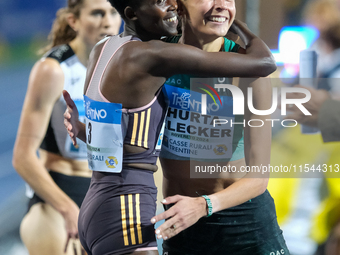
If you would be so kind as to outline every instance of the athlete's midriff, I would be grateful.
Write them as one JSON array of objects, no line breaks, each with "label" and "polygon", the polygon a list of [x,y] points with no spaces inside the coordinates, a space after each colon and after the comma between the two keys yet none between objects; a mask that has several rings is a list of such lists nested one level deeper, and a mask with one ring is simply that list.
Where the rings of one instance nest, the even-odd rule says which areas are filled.
[{"label": "athlete's midriff", "polygon": [[[92,171],[88,168],[88,164],[87,160],[81,160],[83,161],[78,160],[68,159],[54,153],[48,152],[46,150],[40,149],[39,152],[39,156],[46,168],[59,173],[71,176],[92,177]],[[154,165],[142,163],[125,164],[127,166],[139,169],[149,170],[155,172],[157,171],[158,167]]]},{"label": "athlete's midriff", "polygon": [[92,173],[93,172],[89,170],[87,160],[85,160],[79,161],[81,160],[68,159],[54,153],[48,152],[46,150],[40,149],[39,152],[39,156],[43,163],[46,168],[51,170],[65,175],[74,176],[87,177],[91,177]]},{"label": "athlete's midriff", "polygon": [[[157,165],[154,165],[145,163],[141,163],[135,162],[137,163],[131,163],[123,164],[130,167],[139,169],[148,170],[155,172],[158,170],[158,169]],[[147,149],[140,147],[132,145],[126,144],[124,144],[124,154],[136,154],[145,152]]]},{"label": "athlete's midriff", "polygon": [[[240,173],[237,174],[228,172],[219,174],[216,178],[190,178],[190,164],[196,163],[194,164],[201,166],[208,166],[214,164],[214,162],[188,161],[175,160],[171,159],[160,158],[163,174],[163,189],[164,197],[170,196],[178,194],[195,197],[203,195],[208,195],[222,190],[226,188],[236,181],[243,177],[244,174],[240,175]],[[245,160],[243,157],[242,159],[221,163],[223,162],[216,162],[217,164],[226,166],[235,167],[239,170],[241,166],[245,166]]]}]

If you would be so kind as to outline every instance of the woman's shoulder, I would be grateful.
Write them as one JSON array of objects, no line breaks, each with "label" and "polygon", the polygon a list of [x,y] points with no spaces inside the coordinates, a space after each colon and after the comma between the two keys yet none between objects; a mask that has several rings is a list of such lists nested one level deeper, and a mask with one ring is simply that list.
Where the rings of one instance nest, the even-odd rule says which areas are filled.
[{"label": "woman's shoulder", "polygon": [[64,74],[62,69],[58,61],[54,59],[50,58],[43,58],[36,62],[31,71],[28,84],[30,93],[27,94],[27,97],[30,97],[33,101],[40,102],[39,107],[43,105],[46,106],[47,100],[54,103],[58,96],[59,98],[63,89],[64,79]]},{"label": "woman's shoulder", "polygon": [[56,60],[60,63],[64,62],[66,60],[74,55],[76,55],[75,54],[72,48],[67,44],[63,44],[54,47],[46,53],[44,54],[43,58],[51,58]]},{"label": "woman's shoulder", "polygon": [[43,57],[37,61],[31,69],[30,78],[34,80],[40,80],[39,76],[40,77],[45,81],[52,79],[55,79],[62,80],[64,76],[64,73],[59,62],[56,59],[52,58]]}]

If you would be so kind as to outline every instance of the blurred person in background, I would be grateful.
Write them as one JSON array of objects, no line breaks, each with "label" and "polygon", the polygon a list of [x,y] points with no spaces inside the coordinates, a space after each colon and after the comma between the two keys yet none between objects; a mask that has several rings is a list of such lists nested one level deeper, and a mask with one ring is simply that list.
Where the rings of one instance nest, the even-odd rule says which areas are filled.
[{"label": "blurred person in background", "polygon": [[[121,22],[120,16],[107,0],[68,0],[68,5],[58,11],[49,37],[50,43],[44,50],[45,54],[34,66],[30,75],[13,154],[13,166],[34,191],[34,195],[30,199],[28,211],[21,223],[20,230],[21,237],[30,254],[55,255],[80,253],[80,243],[78,239],[78,215],[80,206],[89,186],[91,174],[87,164],[86,145],[79,142],[79,146],[74,147],[63,125],[63,114],[66,109],[66,105],[62,96],[63,89],[67,89],[75,100],[79,107],[83,109],[83,91],[89,54],[94,45],[107,35],[118,34]],[[68,245],[71,238],[72,245]]]},{"label": "blurred person in background", "polygon": [[[331,95],[327,91],[322,89],[318,90],[302,86],[294,86],[309,90],[311,94],[311,99],[303,105],[312,115],[307,116],[302,113],[300,109],[295,106],[295,105],[289,108],[290,114],[286,118],[295,120],[301,124],[319,128],[321,132],[324,142],[340,141],[340,101],[331,99]],[[287,99],[295,99],[305,97],[300,93],[291,93],[287,95]]]},{"label": "blurred person in background", "polygon": [[[315,255],[336,255],[340,254],[340,195],[339,174],[339,160],[340,148],[334,144],[329,160],[323,166],[327,166],[328,170],[324,174],[326,178],[324,179],[327,191],[319,208],[313,220],[313,226],[311,230],[311,234],[313,238],[318,244],[318,248]],[[331,94],[327,91],[322,89],[318,90],[306,87],[298,86],[309,90],[311,94],[311,99],[303,105],[312,115],[306,116],[295,106],[290,108],[290,114],[285,118],[290,119],[294,119],[301,124],[319,128],[324,142],[331,142],[340,141],[340,100],[331,99]],[[289,93],[286,98],[292,99],[301,98],[301,93]],[[332,173],[329,166],[334,166],[333,173]]]},{"label": "blurred person in background", "polygon": [[[316,27],[321,34],[311,49],[318,52],[318,89],[302,87],[311,91],[311,100],[303,105],[311,112],[312,116],[306,116],[295,106],[289,109],[290,113],[285,119],[294,119],[301,124],[318,127],[322,133],[306,136],[301,134],[298,129],[293,133],[286,130],[284,146],[289,148],[295,153],[287,157],[289,164],[317,166],[328,167],[328,171],[320,173],[319,178],[306,179],[301,175],[291,181],[290,189],[292,193],[288,195],[286,190],[287,184],[281,192],[277,181],[271,182],[277,187],[270,187],[280,194],[279,202],[287,203],[283,227],[288,244],[293,254],[311,254],[311,251],[317,249],[317,254],[325,254],[325,243],[329,234],[340,217],[340,205],[339,201],[340,195],[339,182],[334,173],[329,172],[331,167],[336,167],[339,163],[338,157],[340,148],[339,144],[325,144],[321,142],[339,141],[340,131],[339,127],[340,115],[339,117],[340,107],[339,101],[333,100],[339,98],[340,87],[338,81],[340,74],[340,13],[336,1],[321,0],[309,2],[304,13],[305,23]],[[287,98],[301,98],[303,94],[295,93],[290,93]],[[284,160],[284,153],[281,147],[280,162]],[[300,224],[301,231],[293,230]],[[306,244],[303,246],[298,244],[302,242]],[[311,247],[306,250],[302,247]],[[315,173],[320,172],[316,169]]]},{"label": "blurred person in background", "polygon": [[[314,175],[319,174],[317,178],[308,178],[308,173],[291,173],[285,178],[270,178],[269,189],[277,203],[279,224],[282,226],[288,247],[293,255],[308,255],[313,254],[319,245],[325,242],[329,232],[333,226],[336,214],[333,210],[337,205],[337,199],[340,185],[337,180],[322,172],[314,171]],[[339,162],[338,158],[340,146],[336,144],[323,144],[321,134],[302,135],[300,127],[283,129],[275,138],[272,145],[272,165],[281,165],[312,166],[316,168],[320,165],[334,166]],[[332,80],[327,78],[334,74],[329,73],[337,60],[333,41],[336,35],[329,36],[330,29],[334,29],[340,22],[340,14],[338,6],[335,0],[315,0],[308,1],[303,12],[303,23],[314,27],[319,31],[320,36],[309,50],[315,50],[318,54],[318,75],[320,79],[319,88],[331,87],[327,83]],[[326,90],[314,90],[318,93],[312,93],[311,105],[314,99],[321,103],[330,97]],[[327,115],[323,113],[320,117],[325,118],[331,115],[331,111],[326,110]],[[293,115],[289,117],[298,121],[300,116]],[[323,138],[330,133],[322,131]],[[332,91],[336,91],[336,87],[332,85]],[[318,109],[313,102],[313,107]],[[313,117],[316,111],[312,111]],[[301,120],[300,123],[307,124]],[[336,108],[332,109],[333,113]],[[329,128],[325,126],[321,128]],[[328,137],[325,139],[333,139]]]},{"label": "blurred person in background", "polygon": [[321,33],[325,31],[330,27],[340,22],[340,19],[338,6],[335,1],[329,0],[313,0],[308,2],[303,11],[303,21],[306,25],[310,25],[314,27]]},{"label": "blurred person in background", "polygon": [[323,55],[321,59],[323,60],[322,64],[319,69],[320,74],[319,75],[320,79],[318,84],[318,88],[333,92],[332,93],[332,99],[340,99],[340,86],[339,82],[340,74],[340,20],[339,22],[331,26],[320,34],[319,44],[320,50]]},{"label": "blurred person in background", "polygon": [[[305,8],[303,12],[303,23],[306,25],[313,26],[319,31],[320,35],[324,35],[330,28],[340,23],[340,11],[338,6],[336,2],[332,0],[312,0],[314,1],[309,1]],[[326,66],[328,61],[327,57],[329,50],[324,47],[323,42],[322,36],[319,37],[311,48],[311,50],[315,50],[318,54],[318,70],[322,72],[325,64]]]},{"label": "blurred person in background", "polygon": [[[320,77],[318,80],[318,89],[301,86],[295,86],[309,90],[311,93],[311,99],[303,106],[313,115],[309,116],[305,116],[296,106],[294,106],[288,110],[292,113],[285,118],[291,118],[296,120],[301,124],[319,128],[321,132],[324,142],[338,141],[340,138],[340,130],[339,126],[340,112],[340,86],[339,82],[340,74],[340,22],[320,33],[319,44],[320,48],[324,54],[324,64],[320,70]],[[304,97],[299,93],[292,93],[287,97],[292,99]]]},{"label": "blurred person in background", "polygon": [[340,222],[338,222],[333,229],[326,242],[325,247],[325,255],[340,255]]},{"label": "blurred person in background", "polygon": [[[340,86],[339,82],[340,74],[340,22],[339,22],[320,32],[320,37],[318,41],[319,48],[323,55],[323,60],[322,65],[319,70],[320,71],[318,85],[318,89],[309,88],[298,86],[311,91],[311,99],[303,106],[313,115],[309,116],[303,115],[301,111],[295,107],[290,108],[291,114],[285,118],[293,118],[301,124],[319,128],[322,136],[323,142],[327,142],[340,141]],[[337,233],[337,231],[331,231],[340,219],[340,199],[339,180],[334,178],[330,173],[326,172],[325,175],[326,179],[327,195],[323,200],[321,205],[315,217],[311,231],[313,238],[319,245],[317,254],[325,254],[325,245],[335,238],[328,237],[329,233]],[[301,98],[301,94],[297,93],[290,93],[287,98]],[[329,166],[332,161],[334,166],[340,163],[330,157],[330,161],[326,162]],[[338,151],[336,148],[331,154],[338,158]]]}]

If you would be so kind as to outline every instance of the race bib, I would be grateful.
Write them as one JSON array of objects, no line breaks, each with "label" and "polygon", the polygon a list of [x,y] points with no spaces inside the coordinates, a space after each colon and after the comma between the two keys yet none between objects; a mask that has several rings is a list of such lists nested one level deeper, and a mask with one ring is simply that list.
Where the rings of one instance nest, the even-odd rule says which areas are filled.
[{"label": "race bib", "polygon": [[123,151],[123,136],[121,128],[122,108],[121,104],[94,101],[86,96],[84,96],[85,102],[86,131],[87,151],[87,155],[89,167],[91,170],[96,171],[118,173],[122,171]]},{"label": "race bib", "polygon": [[[168,98],[169,102],[169,108],[166,120],[162,149],[181,157],[196,159],[218,159],[231,158],[233,153],[233,143],[234,127],[224,123],[231,123],[235,121],[235,117],[232,112],[233,108],[233,100],[232,96],[218,95],[210,89],[213,85],[207,88],[202,82],[194,91],[165,84],[164,91]],[[192,78],[190,83],[203,80],[199,78]],[[203,113],[202,104],[205,104],[206,112]]]}]

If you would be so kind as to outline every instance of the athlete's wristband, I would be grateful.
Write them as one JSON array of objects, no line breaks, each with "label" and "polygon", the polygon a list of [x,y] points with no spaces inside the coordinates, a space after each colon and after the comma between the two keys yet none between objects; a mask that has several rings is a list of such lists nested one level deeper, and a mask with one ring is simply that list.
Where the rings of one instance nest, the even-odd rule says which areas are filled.
[{"label": "athlete's wristband", "polygon": [[208,217],[212,215],[213,214],[213,210],[212,203],[210,199],[207,195],[203,195],[200,197],[203,197],[206,201],[208,208],[208,213],[206,217]]}]

